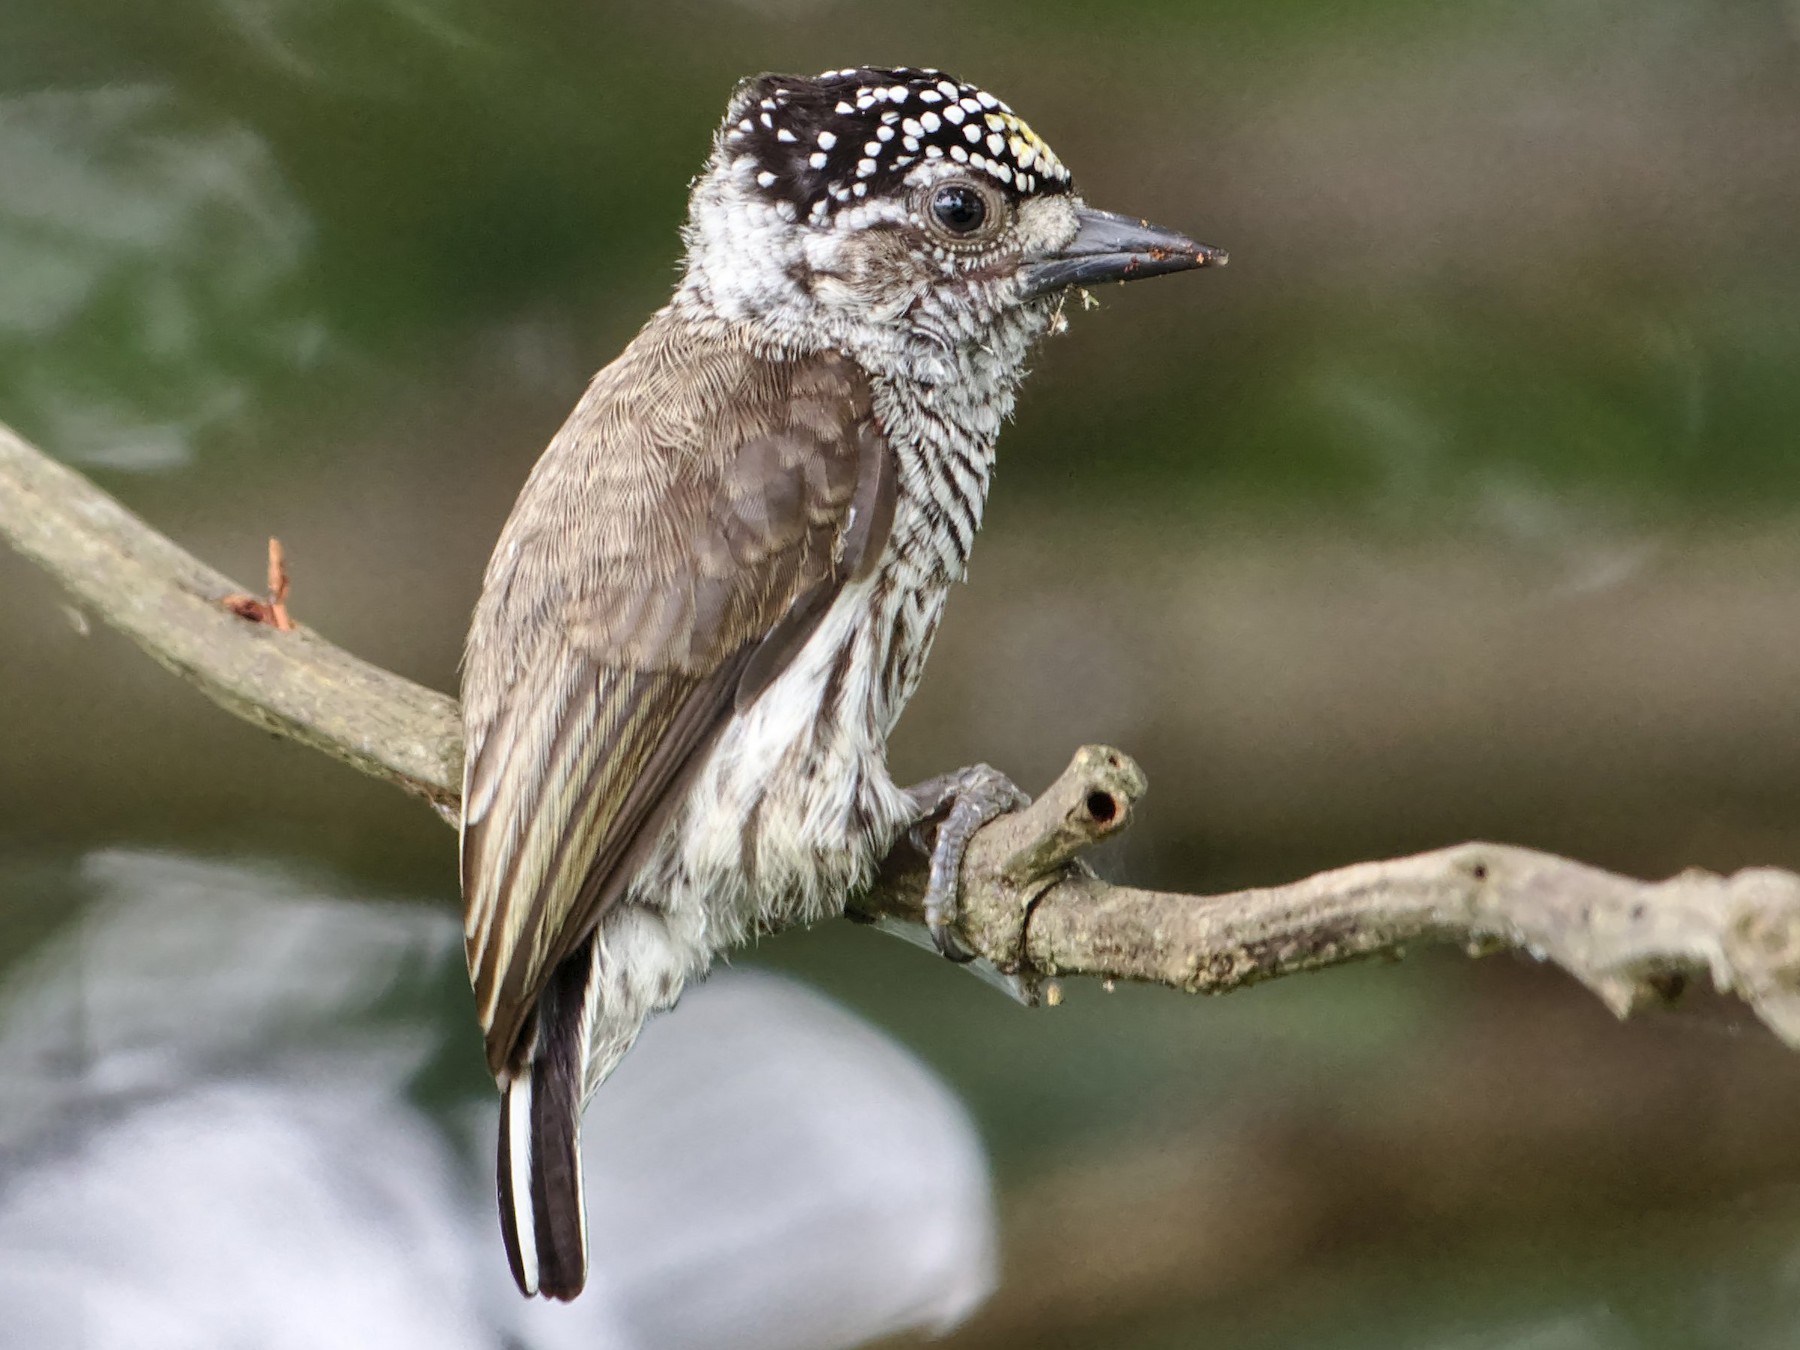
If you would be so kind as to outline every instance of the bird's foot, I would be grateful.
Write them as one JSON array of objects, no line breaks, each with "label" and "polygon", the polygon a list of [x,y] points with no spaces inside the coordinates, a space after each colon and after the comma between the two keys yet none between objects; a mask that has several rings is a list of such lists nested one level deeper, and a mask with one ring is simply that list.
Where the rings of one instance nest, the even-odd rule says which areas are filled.
[{"label": "bird's foot", "polygon": [[[927,928],[939,953],[953,962],[966,963],[980,955],[968,946],[956,930],[961,871],[967,846],[976,832],[991,820],[1030,803],[1030,798],[1003,775],[986,764],[980,764],[934,778],[907,790],[920,814],[912,829],[913,843],[930,858],[928,885],[924,903]],[[930,827],[935,823],[935,838],[929,838]]]}]

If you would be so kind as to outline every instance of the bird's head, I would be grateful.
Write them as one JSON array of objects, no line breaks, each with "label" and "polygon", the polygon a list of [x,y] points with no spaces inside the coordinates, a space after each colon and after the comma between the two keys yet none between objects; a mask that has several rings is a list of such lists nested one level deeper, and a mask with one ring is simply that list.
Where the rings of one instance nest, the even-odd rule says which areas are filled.
[{"label": "bird's head", "polygon": [[1224,263],[1225,253],[1144,221],[1093,210],[1076,194],[1070,174],[1047,144],[999,98],[933,69],[858,68],[809,77],[766,75],[746,81],[735,92],[706,170],[695,182],[688,223],[685,298],[723,319],[746,324],[774,344],[844,349],[870,367],[952,377],[958,353],[980,348],[1016,365],[1031,341],[1055,323],[1070,288]]}]

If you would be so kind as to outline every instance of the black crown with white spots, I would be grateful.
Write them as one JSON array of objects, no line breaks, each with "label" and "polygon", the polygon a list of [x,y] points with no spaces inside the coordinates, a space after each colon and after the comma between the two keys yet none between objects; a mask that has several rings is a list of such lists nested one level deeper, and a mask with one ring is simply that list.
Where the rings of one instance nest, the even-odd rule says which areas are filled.
[{"label": "black crown with white spots", "polygon": [[1018,196],[1071,192],[1071,175],[1041,138],[999,98],[934,69],[860,68],[835,71],[814,77],[764,75],[745,82],[736,93],[721,134],[724,151],[733,158],[749,157],[754,182],[789,216],[823,224],[839,209],[891,190],[922,162],[941,160],[965,166]]}]

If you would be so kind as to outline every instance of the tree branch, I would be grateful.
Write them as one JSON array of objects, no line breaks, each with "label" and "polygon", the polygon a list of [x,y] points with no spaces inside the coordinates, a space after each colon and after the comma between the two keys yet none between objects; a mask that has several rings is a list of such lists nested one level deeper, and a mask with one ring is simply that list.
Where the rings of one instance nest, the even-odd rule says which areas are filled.
[{"label": "tree branch", "polygon": [[360,660],[299,625],[287,632],[241,618],[223,603],[245,590],[194,558],[75,472],[55,462],[0,424],[0,534],[59,581],[81,604],[226,709],[259,726],[309,745],[429,800],[453,821],[460,788],[461,735],[457,702]]},{"label": "tree branch", "polygon": [[[1527,848],[1478,843],[1327,872],[1287,885],[1209,896],[1147,891],[1103,882],[1079,858],[1084,849],[1125,829],[1147,784],[1136,764],[1116,750],[1087,746],[1035,802],[986,826],[970,845],[962,881],[962,926],[972,946],[1028,993],[1059,974],[1129,979],[1207,994],[1432,942],[1460,944],[1473,954],[1509,948],[1556,963],[1621,1015],[1671,1000],[1690,977],[1742,998],[1788,1045],[1800,1049],[1800,875],[1758,868],[1726,878],[1694,870],[1660,883],[1643,883]],[[461,732],[455,701],[361,661],[301,627],[285,632],[241,618],[222,602],[242,589],[186,553],[98,489],[0,426],[0,535],[54,576],[84,605],[228,710],[425,798],[453,822],[460,782]],[[873,888],[850,903],[857,918],[922,920],[924,860],[904,842],[888,858]]]}]

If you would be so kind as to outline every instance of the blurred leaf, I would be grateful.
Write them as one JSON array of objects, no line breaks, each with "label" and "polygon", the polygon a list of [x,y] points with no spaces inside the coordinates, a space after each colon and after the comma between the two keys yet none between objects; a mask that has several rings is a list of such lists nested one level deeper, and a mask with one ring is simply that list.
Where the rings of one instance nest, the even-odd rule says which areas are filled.
[{"label": "blurred leaf", "polygon": [[190,114],[166,88],[139,86],[15,95],[0,100],[0,180],[16,186],[0,204],[0,401],[6,416],[64,456],[118,468],[168,468],[185,460],[200,434],[246,412],[257,380],[273,371],[299,369],[319,354],[325,328],[296,287],[305,267],[310,231],[259,140],[241,128]]}]

